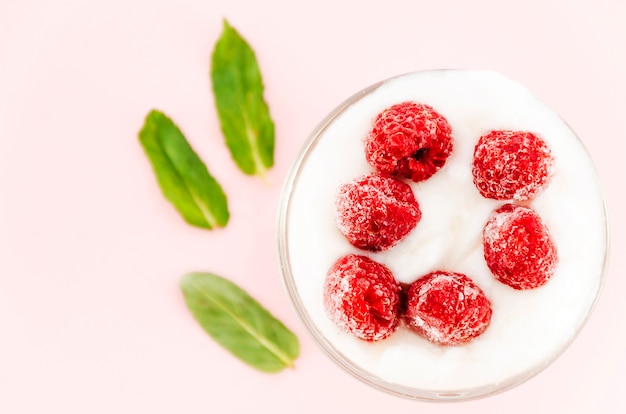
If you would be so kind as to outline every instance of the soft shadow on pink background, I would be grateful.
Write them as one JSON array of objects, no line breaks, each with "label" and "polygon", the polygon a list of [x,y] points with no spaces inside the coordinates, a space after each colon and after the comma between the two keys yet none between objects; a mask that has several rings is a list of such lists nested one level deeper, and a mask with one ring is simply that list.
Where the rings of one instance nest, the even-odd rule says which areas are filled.
[{"label": "soft shadow on pink background", "polygon": [[[625,278],[626,221],[623,195],[626,97],[626,3],[614,0],[500,2],[486,0],[425,2],[392,0],[376,3],[322,0],[305,4],[285,1],[64,1],[48,2],[41,0],[0,4],[0,413],[170,413],[329,412],[448,413],[511,412],[623,413],[626,409],[622,393],[626,385]],[[494,397],[465,403],[435,404],[403,400],[369,388],[341,371],[319,351],[298,322],[282,289],[276,255],[276,212],[283,179],[310,131],[329,111],[354,92],[381,79],[409,71],[433,68],[480,68],[496,70],[524,84],[562,115],[579,135],[596,163],[607,194],[611,226],[611,258],[604,290],[591,319],[571,347],[550,367],[523,385]],[[214,272],[234,280],[262,302],[300,336],[302,352],[295,369],[275,375],[260,374],[231,357],[201,331],[186,310],[177,286],[180,275],[193,270]],[[208,74],[209,56],[226,17],[255,47],[266,84],[266,94],[276,125],[276,163],[266,184],[238,172],[223,143],[214,110]],[[232,216],[227,229],[209,232],[188,227],[161,195],[136,137],[145,115],[153,107],[167,112],[179,125],[228,193]]]}]

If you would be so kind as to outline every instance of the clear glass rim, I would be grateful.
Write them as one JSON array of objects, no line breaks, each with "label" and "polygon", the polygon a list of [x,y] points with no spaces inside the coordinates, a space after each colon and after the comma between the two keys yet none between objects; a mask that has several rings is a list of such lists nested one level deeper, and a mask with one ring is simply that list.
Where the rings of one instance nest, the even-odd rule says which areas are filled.
[{"label": "clear glass rim", "polygon": [[[353,104],[374,91],[387,82],[415,73],[453,71],[458,69],[435,69],[400,74],[375,83],[352,95],[329,113],[313,130],[288,171],[280,196],[277,221],[277,251],[282,283],[290,304],[307,333],[328,357],[352,376],[368,385],[393,395],[414,400],[436,402],[469,401],[499,394],[518,386],[537,375],[560,357],[576,338],[589,319],[601,295],[606,277],[610,250],[609,215],[605,194],[595,164],[593,168],[602,202],[604,219],[605,247],[599,283],[595,296],[585,317],[581,322],[572,336],[543,363],[508,379],[504,382],[467,389],[442,391],[419,389],[389,382],[359,367],[332,345],[319,330],[309,315],[302,302],[291,270],[288,237],[288,218],[290,209],[292,190],[297,183],[300,171],[324,132],[335,119],[341,115]],[[590,159],[590,154],[580,138],[567,123],[563,120],[574,134],[586,154]]]}]

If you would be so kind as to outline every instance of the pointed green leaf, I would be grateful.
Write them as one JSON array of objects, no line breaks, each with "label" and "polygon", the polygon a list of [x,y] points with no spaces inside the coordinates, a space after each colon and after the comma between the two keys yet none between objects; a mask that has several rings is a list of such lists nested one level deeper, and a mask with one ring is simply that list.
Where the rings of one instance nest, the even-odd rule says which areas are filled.
[{"label": "pointed green leaf", "polygon": [[189,144],[180,130],[166,115],[154,109],[147,116],[144,124],[139,134],[140,141],[151,163],[161,189],[164,195],[174,206],[188,223],[200,227],[210,229],[217,227],[223,227],[228,223],[229,215],[226,196],[218,182],[211,176],[205,165]]},{"label": "pointed green leaf", "polygon": [[232,282],[217,275],[206,273],[190,273],[182,277],[180,284],[187,306],[197,321],[212,338],[238,358],[263,372],[276,372],[288,367],[293,367],[294,360],[299,356],[299,343],[297,337],[254,299]]},{"label": "pointed green leaf", "polygon": [[227,145],[235,162],[244,173],[264,177],[266,171],[273,166],[274,140],[274,124],[263,96],[264,88],[260,71],[254,52],[250,46],[228,22],[224,20],[222,33],[214,48],[211,66],[211,76],[216,107],[222,131]]}]

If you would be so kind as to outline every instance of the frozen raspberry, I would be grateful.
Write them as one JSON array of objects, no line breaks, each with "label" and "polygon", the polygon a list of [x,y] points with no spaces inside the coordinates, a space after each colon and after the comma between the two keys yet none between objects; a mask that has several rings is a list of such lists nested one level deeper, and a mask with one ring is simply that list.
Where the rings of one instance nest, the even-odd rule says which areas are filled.
[{"label": "frozen raspberry", "polygon": [[482,196],[486,198],[501,200],[528,200],[533,198],[546,184],[552,172],[554,161],[550,150],[543,138],[532,132],[496,130],[481,136],[475,148],[472,167],[473,181]]},{"label": "frozen raspberry", "polygon": [[407,292],[405,320],[411,329],[432,342],[442,345],[458,345],[466,343],[483,333],[490,324],[492,312],[491,305],[484,293],[470,278],[463,274],[443,271],[435,271],[420,278],[410,285]]},{"label": "frozen raspberry", "polygon": [[394,105],[380,113],[376,118],[370,132],[365,141],[365,153],[367,161],[378,171],[382,173],[399,176],[418,182],[428,179],[444,165],[452,150],[451,127],[445,118],[428,105],[411,102],[406,102]]},{"label": "frozen raspberry", "polygon": [[327,275],[325,283],[324,304],[331,319],[337,326],[363,340],[372,342],[381,340],[391,335],[398,326],[400,306],[400,286],[387,267],[364,256],[354,255],[348,255],[341,258],[332,266]]},{"label": "frozen raspberry", "polygon": [[510,204],[506,204],[493,213],[486,224],[483,234],[484,255],[487,265],[497,280],[518,290],[536,288],[545,284],[554,273],[558,259],[555,245],[548,230],[537,213],[529,208]]},{"label": "frozen raspberry", "polygon": [[404,182],[393,177],[374,174],[360,177],[340,186],[336,200],[337,225],[348,241],[356,247],[367,250],[376,251],[387,249],[401,240],[415,227],[421,217],[421,211],[410,186]]}]

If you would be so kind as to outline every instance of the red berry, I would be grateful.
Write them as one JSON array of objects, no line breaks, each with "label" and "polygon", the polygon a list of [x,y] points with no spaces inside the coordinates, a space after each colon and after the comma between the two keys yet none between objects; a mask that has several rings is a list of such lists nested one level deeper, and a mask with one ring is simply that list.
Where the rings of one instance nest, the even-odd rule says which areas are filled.
[{"label": "red berry", "polygon": [[380,113],[376,118],[370,132],[365,141],[365,153],[367,161],[378,171],[385,174],[396,175],[418,182],[428,179],[444,165],[452,150],[451,127],[445,118],[428,105],[411,102],[406,102],[394,105]]},{"label": "red berry", "polygon": [[356,247],[372,251],[378,251],[386,249],[400,241],[414,228],[421,218],[421,211],[410,186],[404,182],[393,177],[374,174],[360,177],[340,186],[336,200],[337,225],[348,241]]},{"label": "red berry", "polygon": [[473,181],[482,196],[486,198],[501,200],[525,200],[532,199],[546,184],[553,169],[554,161],[549,148],[543,138],[531,132],[495,130],[481,136],[475,148],[472,167]]},{"label": "red berry", "polygon": [[483,234],[484,255],[487,265],[497,280],[518,290],[536,288],[545,284],[554,273],[558,259],[555,245],[547,228],[535,211],[527,207],[506,204],[493,213],[486,224]]},{"label": "red berry", "polygon": [[482,334],[490,324],[492,312],[491,305],[484,293],[470,278],[463,274],[443,271],[435,271],[424,276],[414,282],[409,286],[407,294],[405,320],[411,329],[432,342],[442,345],[459,345],[465,343]]},{"label": "red berry", "polygon": [[350,254],[341,258],[330,269],[325,280],[324,303],[329,316],[337,326],[363,340],[372,342],[381,340],[392,334],[398,326],[400,306],[400,286],[387,267],[364,256]]}]

